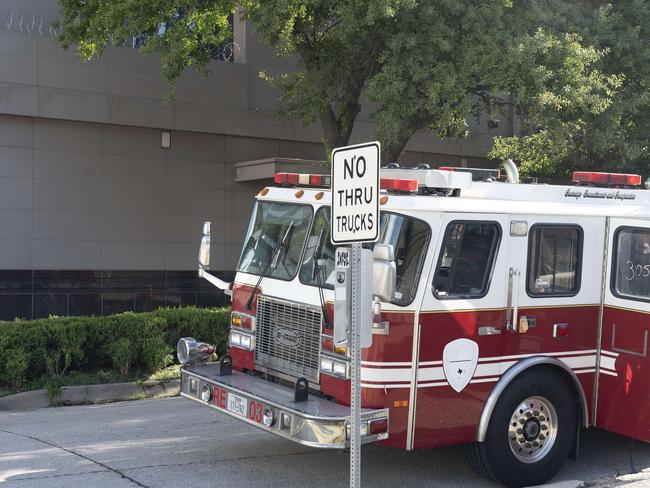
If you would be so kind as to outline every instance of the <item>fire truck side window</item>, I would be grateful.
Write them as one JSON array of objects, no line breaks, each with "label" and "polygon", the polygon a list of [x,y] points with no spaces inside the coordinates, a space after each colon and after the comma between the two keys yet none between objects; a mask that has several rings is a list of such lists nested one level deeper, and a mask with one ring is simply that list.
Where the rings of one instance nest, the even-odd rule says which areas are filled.
[{"label": "fire truck side window", "polygon": [[501,236],[501,229],[498,223],[494,222],[464,221],[453,221],[447,227],[440,256],[433,281],[433,292],[438,299],[461,298],[480,298],[487,294],[494,263]]},{"label": "fire truck side window", "polygon": [[[430,227],[423,221],[395,213],[383,211],[381,215],[379,243],[391,244],[394,249],[397,272],[396,289],[392,303],[402,306],[407,306],[414,300],[426,251],[430,236]],[[300,281],[304,284],[314,286],[322,286],[329,289],[334,289],[335,267],[334,259],[335,247],[331,244],[329,231],[330,207],[322,207],[317,211],[312,228],[307,240],[307,245],[300,272]]]},{"label": "fire truck side window", "polygon": [[330,289],[334,289],[335,266],[335,262],[334,258],[336,249],[331,242],[330,235],[330,207],[321,207],[315,214],[314,221],[312,228],[307,240],[307,244],[299,274],[300,281],[305,284],[315,286],[320,286]]},{"label": "fire truck side window", "polygon": [[642,228],[622,227],[617,230],[614,240],[614,255],[612,273],[612,293],[617,296],[635,300],[650,301],[650,229]]},{"label": "fire truck side window", "polygon": [[416,294],[422,266],[430,236],[430,228],[425,222],[399,214],[388,212],[381,212],[380,234],[377,243],[390,244],[394,247],[396,269],[397,273],[396,289],[392,303],[403,306],[411,304]]},{"label": "fire truck side window", "polygon": [[581,228],[577,226],[556,224],[552,225],[542,224],[533,226],[530,232],[527,281],[527,292],[532,297],[565,296],[572,296],[578,293],[580,286],[580,278],[582,246],[583,237]]}]

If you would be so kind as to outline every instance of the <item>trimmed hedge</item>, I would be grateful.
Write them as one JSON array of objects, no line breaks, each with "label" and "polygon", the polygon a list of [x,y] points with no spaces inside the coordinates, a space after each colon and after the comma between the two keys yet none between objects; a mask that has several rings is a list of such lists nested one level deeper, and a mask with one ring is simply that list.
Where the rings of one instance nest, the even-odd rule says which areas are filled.
[{"label": "trimmed hedge", "polygon": [[226,351],[230,318],[230,308],[210,309],[186,307],[160,309],[152,312],[138,313],[127,312],[104,317],[54,317],[29,321],[21,320],[0,323],[0,387],[16,391],[42,385],[53,378],[60,378],[69,373],[93,373],[101,371],[126,379],[150,374],[172,363],[177,342],[180,337],[191,336],[216,345],[218,355]]}]

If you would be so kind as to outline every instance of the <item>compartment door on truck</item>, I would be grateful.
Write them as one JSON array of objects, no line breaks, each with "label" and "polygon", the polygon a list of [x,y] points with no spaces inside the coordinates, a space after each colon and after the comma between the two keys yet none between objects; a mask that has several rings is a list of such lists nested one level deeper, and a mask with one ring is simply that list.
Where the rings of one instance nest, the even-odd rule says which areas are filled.
[{"label": "compartment door on truck", "polygon": [[609,229],[608,257],[604,299],[598,393],[598,401],[595,426],[650,443],[650,364],[648,354],[650,327],[650,220],[643,220],[611,218]]},{"label": "compartment door on truck", "polygon": [[[600,304],[605,221],[605,217],[561,215],[529,215],[511,215],[511,233],[509,247],[509,266],[519,274],[514,283],[518,285],[516,317],[512,317],[512,329],[502,336],[505,357],[501,366],[512,365],[523,358],[537,355],[548,356],[565,363],[574,372],[581,383],[591,408],[594,386]],[[510,314],[515,315],[512,304]]]}]

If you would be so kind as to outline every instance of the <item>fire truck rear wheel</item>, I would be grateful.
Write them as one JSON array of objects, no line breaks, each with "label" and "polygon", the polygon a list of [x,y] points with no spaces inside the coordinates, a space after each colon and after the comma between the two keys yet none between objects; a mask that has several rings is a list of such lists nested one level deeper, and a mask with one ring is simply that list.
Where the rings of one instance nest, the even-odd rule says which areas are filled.
[{"label": "fire truck rear wheel", "polygon": [[572,390],[562,376],[551,369],[541,367],[523,373],[512,382],[498,400],[488,426],[485,442],[472,444],[468,450],[469,461],[478,473],[512,487],[519,487],[542,484],[554,476],[565,463],[575,438],[579,418],[577,405]]}]

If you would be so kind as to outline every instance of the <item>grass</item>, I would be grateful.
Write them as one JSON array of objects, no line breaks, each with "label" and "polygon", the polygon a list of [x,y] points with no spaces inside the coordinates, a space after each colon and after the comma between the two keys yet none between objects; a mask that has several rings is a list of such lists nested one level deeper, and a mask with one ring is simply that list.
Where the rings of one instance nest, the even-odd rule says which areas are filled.
[{"label": "grass", "polygon": [[148,377],[143,381],[162,381],[180,378],[180,365],[172,365],[157,371]]},{"label": "grass", "polygon": [[[26,391],[44,388],[48,390],[48,394],[52,399],[56,398],[62,387],[127,382],[136,381],[140,382],[151,381],[163,381],[176,379],[180,378],[180,365],[171,365],[156,372],[148,376],[135,375],[124,376],[114,372],[102,370],[91,373],[87,373],[71,371],[61,376],[45,376],[36,381],[31,382],[20,391]],[[0,397],[17,392],[0,388]]]},{"label": "grass", "polygon": [[[127,377],[114,372],[102,370],[92,373],[84,373],[73,371],[61,376],[54,375],[41,377],[38,381],[30,382],[22,391],[36,390],[42,388],[46,389],[51,403],[55,403],[63,387],[126,382],[133,381],[141,382],[154,381],[158,382],[177,379],[180,379],[180,365],[177,364],[166,367],[148,376],[139,375],[139,376],[130,375]],[[133,395],[129,400],[138,400],[147,398],[144,392]],[[0,397],[12,394],[17,392],[6,389],[0,388]],[[152,398],[165,398],[171,396],[167,393],[159,393]]]}]

